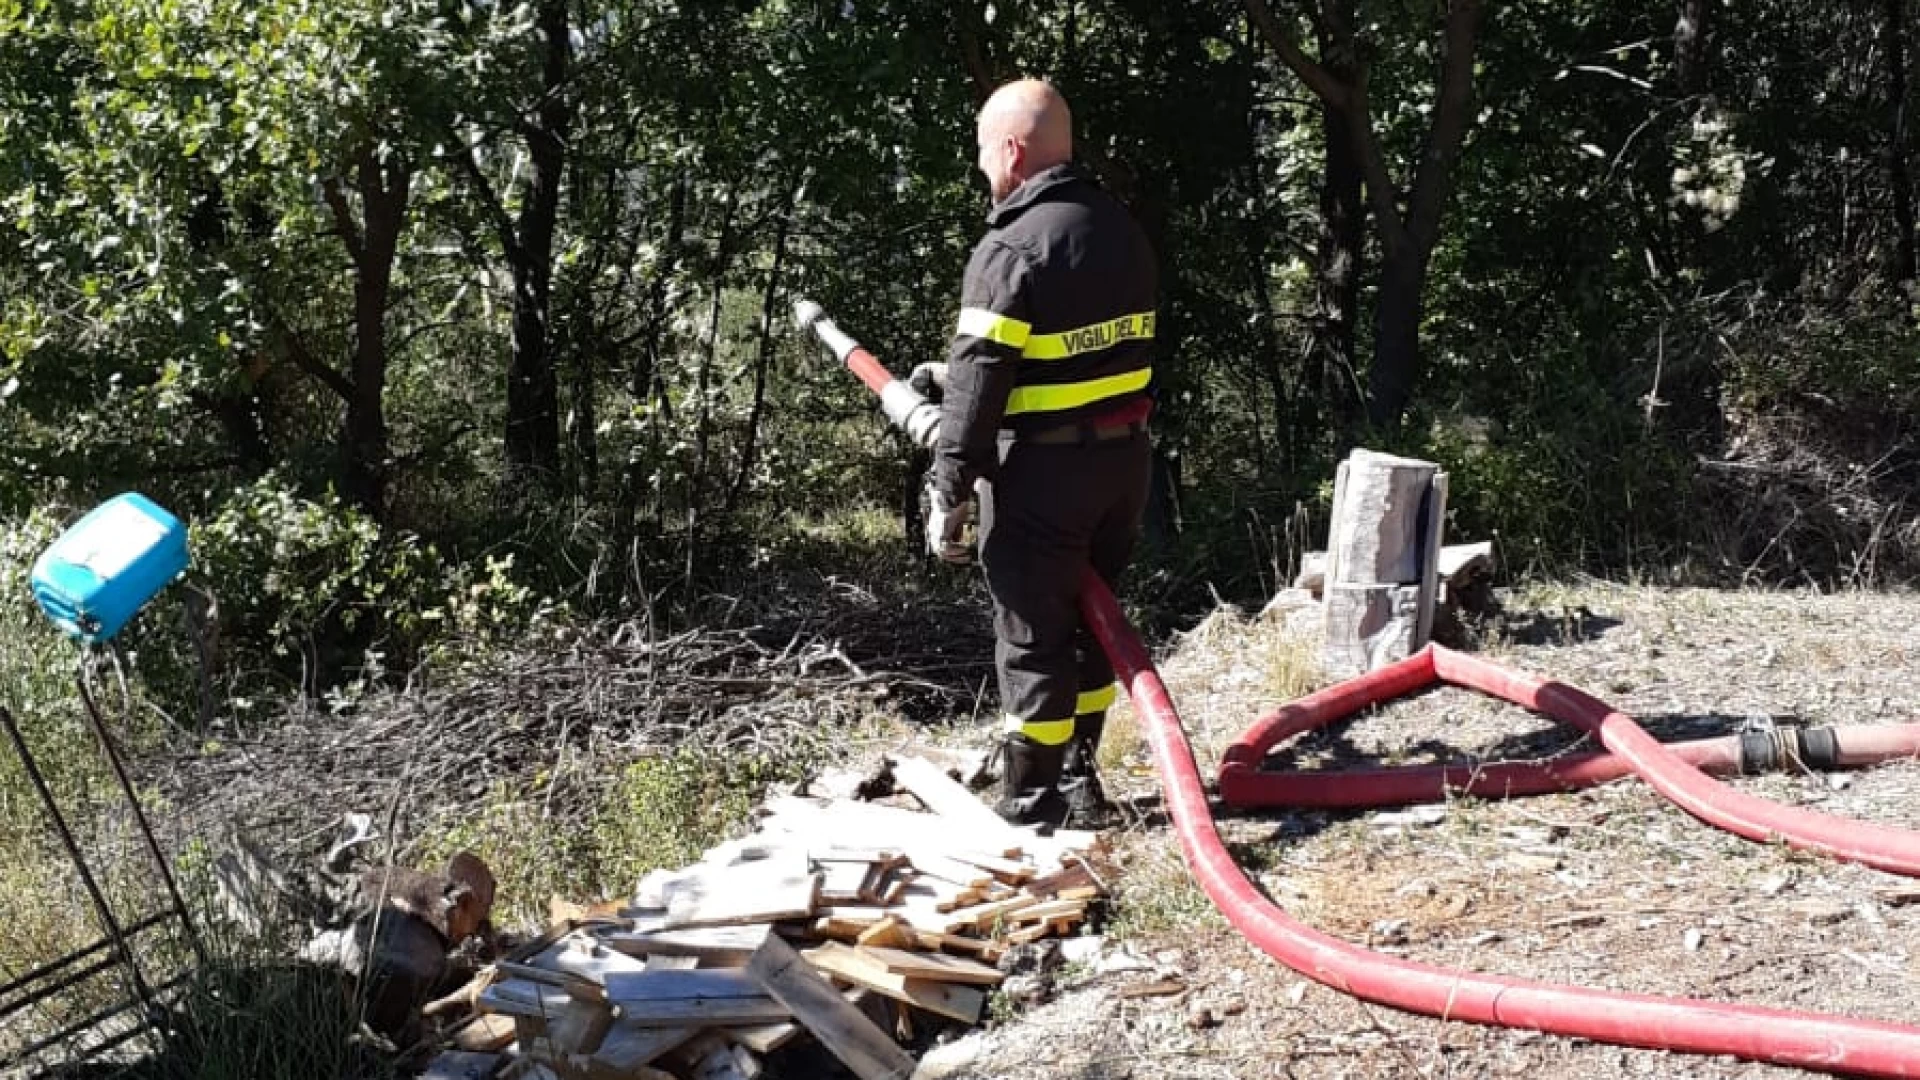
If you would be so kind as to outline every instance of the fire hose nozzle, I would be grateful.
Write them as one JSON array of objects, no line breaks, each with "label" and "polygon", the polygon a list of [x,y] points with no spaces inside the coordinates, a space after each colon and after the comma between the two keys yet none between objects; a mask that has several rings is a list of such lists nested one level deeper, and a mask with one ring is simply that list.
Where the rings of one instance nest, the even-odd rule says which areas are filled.
[{"label": "fire hose nozzle", "polygon": [[800,298],[794,305],[795,322],[800,330],[812,330],[829,349],[838,360],[846,362],[848,358],[859,346],[852,338],[839,329],[827,315],[821,305],[810,300]]},{"label": "fire hose nozzle", "polygon": [[793,311],[796,327],[802,331],[811,330],[815,323],[825,319],[825,310],[817,303],[807,299],[800,299],[795,301]]},{"label": "fire hose nozzle", "polygon": [[818,303],[801,298],[794,303],[795,322],[801,330],[810,330],[879,397],[884,415],[917,445],[931,446],[937,436],[941,411],[906,382],[898,379],[849,336],[837,328]]}]

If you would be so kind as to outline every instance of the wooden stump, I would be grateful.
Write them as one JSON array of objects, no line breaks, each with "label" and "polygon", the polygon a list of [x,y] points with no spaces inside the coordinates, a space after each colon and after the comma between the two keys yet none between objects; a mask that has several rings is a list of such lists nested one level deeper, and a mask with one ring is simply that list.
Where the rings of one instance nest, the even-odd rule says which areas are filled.
[{"label": "wooden stump", "polygon": [[1325,632],[1322,660],[1329,673],[1341,678],[1363,673],[1412,654],[1426,643],[1431,633],[1445,511],[1446,475],[1433,463],[1357,449],[1339,466],[1326,562],[1324,592]]}]

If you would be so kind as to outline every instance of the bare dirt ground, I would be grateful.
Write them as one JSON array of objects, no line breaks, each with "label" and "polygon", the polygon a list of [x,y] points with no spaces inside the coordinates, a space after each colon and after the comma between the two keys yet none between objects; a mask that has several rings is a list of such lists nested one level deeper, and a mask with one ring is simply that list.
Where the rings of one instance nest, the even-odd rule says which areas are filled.
[{"label": "bare dirt ground", "polygon": [[[1580,792],[1495,802],[1456,800],[1427,813],[1275,811],[1225,819],[1221,827],[1241,864],[1290,915],[1337,937],[1420,962],[1614,990],[1711,999],[1910,1023],[1920,1016],[1920,908],[1900,901],[1902,878],[1731,837],[1696,821],[1635,780]],[[1622,1047],[1414,1016],[1342,995],[1282,967],[1233,931],[1186,879],[1170,830],[1138,824],[1117,837],[1125,874],[1106,941],[1056,973],[1051,996],[932,1054],[941,1075],[1002,1080],[1303,1077],[1783,1078],[1810,1075],[1794,1068]],[[1479,628],[1478,651],[1514,667],[1574,684],[1625,710],[1666,741],[1730,733],[1754,716],[1813,725],[1920,722],[1920,596],[1635,590],[1595,583],[1507,598],[1507,615]],[[1297,744],[1300,767],[1539,756],[1576,745],[1566,728],[1466,690],[1442,689],[1402,701]],[[1233,736],[1280,701],[1307,636],[1283,620],[1215,614],[1161,661],[1206,777]],[[1772,775],[1732,781],[1742,790],[1793,805],[1890,825],[1916,825],[1920,761],[1833,775]],[[1153,804],[1152,779],[1129,767],[1113,784]]]}]

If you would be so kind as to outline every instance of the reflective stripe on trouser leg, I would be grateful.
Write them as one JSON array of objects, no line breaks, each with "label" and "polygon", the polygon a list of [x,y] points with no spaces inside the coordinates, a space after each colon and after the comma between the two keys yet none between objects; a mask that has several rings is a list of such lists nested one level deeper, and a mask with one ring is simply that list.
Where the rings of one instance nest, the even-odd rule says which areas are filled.
[{"label": "reflective stripe on trouser leg", "polygon": [[1075,707],[1075,715],[1082,716],[1092,713],[1103,713],[1115,703],[1117,696],[1116,688],[1112,682],[1097,689],[1081,691],[1077,696]]},{"label": "reflective stripe on trouser leg", "polygon": [[1003,732],[1010,735],[1021,735],[1042,746],[1055,746],[1065,744],[1074,737],[1077,719],[1073,717],[1051,720],[1026,720],[1009,712],[1003,718]]}]

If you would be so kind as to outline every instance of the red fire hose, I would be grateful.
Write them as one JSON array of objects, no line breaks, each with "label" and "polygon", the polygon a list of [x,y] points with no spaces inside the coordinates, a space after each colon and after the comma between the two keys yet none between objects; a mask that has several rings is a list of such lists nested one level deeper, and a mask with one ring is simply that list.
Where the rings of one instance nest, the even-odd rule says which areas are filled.
[{"label": "red fire hose", "polygon": [[[1920,1077],[1920,1028],[1791,1010],[1594,990],[1426,965],[1366,950],[1298,923],[1263,895],[1227,851],[1214,824],[1200,775],[1171,697],[1105,584],[1091,570],[1082,578],[1081,613],[1123,682],[1152,752],[1183,855],[1205,892],[1235,927],[1279,961],[1333,988],[1378,1003],[1446,1019],[1530,1029],[1622,1045],[1708,1054],[1880,1077]],[[1222,790],[1249,782],[1262,754],[1280,739],[1441,679],[1481,689],[1583,727],[1666,797],[1708,822],[1757,838],[1778,836],[1798,845],[1910,874],[1920,862],[1915,834],[1852,823],[1844,831],[1831,818],[1766,802],[1728,789],[1680,761],[1628,718],[1570,687],[1535,680],[1465,656],[1431,648],[1412,658],[1315,695],[1265,718],[1231,748],[1222,771]],[[928,438],[924,401],[827,321],[816,304],[795,305],[802,328],[813,328],[880,398],[887,415],[919,442]]]},{"label": "red fire hose", "polygon": [[[1215,827],[1193,756],[1168,692],[1105,585],[1090,571],[1082,580],[1081,611],[1123,680],[1152,752],[1184,856],[1204,890],[1235,927],[1279,961],[1331,987],[1371,1001],[1437,1017],[1536,1030],[1617,1044],[1704,1054],[1729,1054],[1752,1060],[1881,1077],[1920,1077],[1920,1028],[1790,1010],[1595,990],[1431,966],[1376,953],[1323,934],[1290,918],[1260,892],[1227,852]],[[1330,696],[1356,708],[1431,682],[1437,652],[1423,654],[1340,687]],[[1603,735],[1612,747],[1620,721],[1632,724],[1614,712]]]},{"label": "red fire hose", "polygon": [[[1225,750],[1217,787],[1223,803],[1241,809],[1268,807],[1365,808],[1440,801],[1457,794],[1487,798],[1569,791],[1637,774],[1632,759],[1612,752],[1570,752],[1548,760],[1357,769],[1322,772],[1266,772],[1258,767],[1269,751],[1283,741],[1444,679],[1441,672],[1461,673],[1458,682],[1568,721],[1592,735],[1594,712],[1619,716],[1577,691],[1516,674],[1438,647],[1378,670],[1363,679],[1343,682],[1289,704],[1259,719]],[[1708,774],[1739,774],[1795,765],[1826,768],[1868,765],[1920,755],[1920,724],[1773,731],[1657,745],[1679,762]],[[1540,695],[1550,685],[1575,695],[1585,719],[1561,715]],[[1761,813],[1786,809],[1756,799]],[[1913,834],[1888,830],[1910,844]],[[1844,822],[1847,830],[1862,828],[1858,823]],[[1845,851],[1828,851],[1847,859]]]}]

